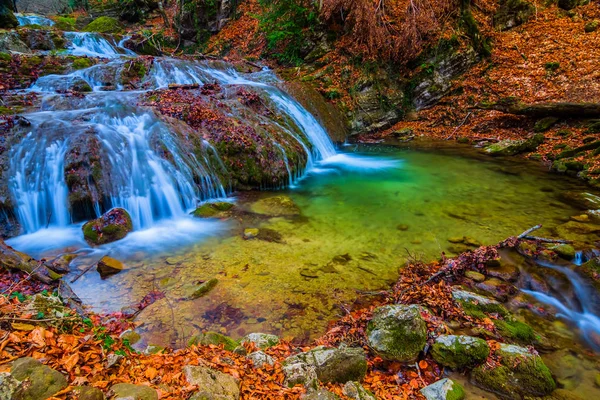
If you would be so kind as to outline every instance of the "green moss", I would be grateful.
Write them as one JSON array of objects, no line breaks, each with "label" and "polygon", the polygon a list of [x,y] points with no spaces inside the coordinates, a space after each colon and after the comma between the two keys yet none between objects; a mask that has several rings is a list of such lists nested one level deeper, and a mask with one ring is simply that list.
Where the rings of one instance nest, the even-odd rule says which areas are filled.
[{"label": "green moss", "polygon": [[489,345],[483,340],[478,338],[466,336],[443,335],[437,338],[432,347],[431,354],[435,361],[442,365],[455,369],[471,368],[484,362],[489,355],[490,351]]},{"label": "green moss", "polygon": [[75,29],[75,23],[76,19],[73,17],[64,17],[60,16],[55,19],[55,23],[54,27],[57,29],[64,31],[74,31]]},{"label": "green moss", "polygon": [[205,295],[209,292],[217,285],[218,281],[216,278],[213,278],[203,283],[198,286],[198,287],[190,297],[192,299],[196,299],[201,297]]},{"label": "green moss", "polygon": [[0,52],[0,60],[5,61],[11,61],[12,59],[11,55],[5,52]]},{"label": "green moss", "polygon": [[459,304],[463,307],[463,309],[466,314],[479,319],[483,319],[488,317],[485,313],[492,314],[497,314],[503,317],[508,317],[510,314],[506,308],[502,305],[498,303],[482,304],[478,304],[474,302],[459,300]]},{"label": "green moss", "polygon": [[220,214],[230,210],[235,206],[231,203],[227,202],[216,202],[214,203],[207,203],[202,205],[196,209],[193,213],[193,217],[203,218],[207,218],[216,217]]},{"label": "green moss", "polygon": [[528,325],[522,322],[518,321],[496,320],[495,325],[499,332],[504,338],[514,340],[526,344],[530,344],[536,341],[537,339],[536,335],[533,329]]},{"label": "green moss", "polygon": [[558,62],[547,62],[544,64],[544,68],[549,72],[556,72],[560,67],[560,63]]},{"label": "green moss", "polygon": [[87,32],[110,33],[119,33],[123,31],[123,27],[122,26],[117,19],[105,16],[103,16],[96,19],[89,24],[83,30]]},{"label": "green moss", "polygon": [[225,350],[232,351],[238,347],[240,343],[229,337],[215,332],[207,332],[192,337],[188,342],[188,346],[199,345],[205,346],[212,345],[218,346],[223,345]]},{"label": "green moss", "polygon": [[465,392],[463,387],[457,382],[453,381],[453,385],[451,390],[446,393],[446,400],[463,400],[465,397]]},{"label": "green moss", "polygon": [[93,224],[89,223],[88,223],[83,226],[83,228],[84,238],[88,241],[95,242],[99,241],[98,240],[98,234],[93,228]]},{"label": "green moss", "polygon": [[484,57],[491,57],[491,45],[489,39],[482,36],[479,30],[477,22],[473,16],[471,9],[471,0],[461,0],[461,15],[460,24],[462,28],[470,38],[476,51]]},{"label": "green moss", "polygon": [[534,132],[545,132],[551,128],[557,121],[558,123],[558,118],[554,117],[548,117],[540,119],[536,122],[534,128]]},{"label": "green moss", "polygon": [[72,65],[73,69],[77,70],[91,67],[93,64],[92,60],[88,58],[78,58],[73,61]]}]

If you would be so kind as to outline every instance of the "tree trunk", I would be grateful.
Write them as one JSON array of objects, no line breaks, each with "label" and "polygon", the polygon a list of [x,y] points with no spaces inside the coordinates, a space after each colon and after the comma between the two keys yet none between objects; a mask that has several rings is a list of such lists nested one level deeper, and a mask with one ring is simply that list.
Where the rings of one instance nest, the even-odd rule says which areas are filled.
[{"label": "tree trunk", "polygon": [[8,245],[0,238],[0,267],[3,267],[7,269],[13,269],[20,270],[28,274],[33,278],[45,283],[49,283],[60,278],[60,275],[50,270],[41,262],[34,259],[23,253],[17,251]]},{"label": "tree trunk", "polygon": [[508,100],[510,101],[501,101],[497,103],[481,103],[473,107],[475,109],[494,110],[516,115],[521,115],[538,118],[549,117],[572,118],[580,119],[593,118],[600,118],[600,103],[570,103],[566,102],[548,103],[526,104],[516,101]]}]

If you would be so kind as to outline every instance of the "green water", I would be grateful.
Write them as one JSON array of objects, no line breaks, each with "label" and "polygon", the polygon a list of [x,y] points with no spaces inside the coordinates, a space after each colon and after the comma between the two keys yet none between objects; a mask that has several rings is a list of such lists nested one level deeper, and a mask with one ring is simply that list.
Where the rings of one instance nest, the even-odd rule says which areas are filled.
[{"label": "green water", "polygon": [[[360,305],[364,298],[356,291],[370,291],[389,288],[398,278],[400,270],[409,258],[427,261],[438,258],[443,251],[450,255],[462,249],[449,242],[448,238],[468,236],[484,244],[492,244],[541,223],[545,228],[537,232],[541,236],[552,235],[551,229],[581,212],[560,200],[560,192],[588,190],[578,182],[548,174],[537,164],[519,160],[501,160],[481,156],[469,148],[421,146],[414,148],[401,148],[388,146],[350,147],[345,150],[367,157],[378,157],[381,163],[396,161],[396,167],[380,170],[352,170],[337,168],[309,176],[292,189],[282,191],[239,194],[237,201],[238,209],[249,209],[258,198],[280,195],[290,196],[301,210],[301,217],[258,218],[250,216],[231,219],[225,233],[182,248],[173,253],[150,257],[144,253],[126,260],[128,270],[101,281],[96,274],[87,274],[75,286],[84,301],[98,310],[113,311],[138,302],[150,290],[164,290],[166,296],[140,313],[136,319],[143,338],[140,347],[148,343],[182,347],[192,335],[205,329],[218,331],[237,338],[251,332],[267,332],[304,341],[321,335],[330,321],[343,314],[342,309]],[[243,228],[269,228],[281,234],[281,241],[243,240]],[[220,281],[207,296],[192,300],[188,299],[198,283],[214,277]]]}]

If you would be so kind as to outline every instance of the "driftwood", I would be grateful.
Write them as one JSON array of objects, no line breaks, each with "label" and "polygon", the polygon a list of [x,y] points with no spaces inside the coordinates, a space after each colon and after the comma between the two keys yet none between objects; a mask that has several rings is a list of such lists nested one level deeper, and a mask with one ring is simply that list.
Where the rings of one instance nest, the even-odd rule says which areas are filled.
[{"label": "driftwood", "polygon": [[587,118],[600,118],[600,103],[571,103],[567,102],[547,103],[526,104],[512,99],[491,103],[479,103],[471,109],[493,110],[511,114],[538,118],[549,117],[576,118],[584,119]]},{"label": "driftwood", "polygon": [[568,244],[573,242],[572,241],[560,239],[555,239],[533,236],[531,236],[530,233],[542,228],[542,225],[537,225],[527,230],[518,236],[516,237],[519,239],[523,239],[536,241],[540,242],[549,243]]},{"label": "driftwood", "polygon": [[168,87],[171,90],[181,89],[188,90],[193,89],[197,89],[201,86],[197,83],[193,83],[195,84],[169,84]]},{"label": "driftwood", "polygon": [[19,252],[6,244],[1,238],[0,240],[0,267],[3,267],[7,269],[14,269],[22,271],[26,273],[31,277],[47,284],[60,278],[60,275],[51,270],[40,261],[34,259],[23,253]]}]

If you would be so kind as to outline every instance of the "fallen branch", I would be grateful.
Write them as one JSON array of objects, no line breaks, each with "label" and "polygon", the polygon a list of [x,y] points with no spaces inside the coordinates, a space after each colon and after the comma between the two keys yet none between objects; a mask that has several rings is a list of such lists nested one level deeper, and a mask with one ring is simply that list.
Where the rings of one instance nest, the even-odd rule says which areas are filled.
[{"label": "fallen branch", "polygon": [[550,243],[567,244],[572,243],[572,241],[560,239],[555,239],[539,237],[527,235],[522,238],[524,239],[537,241],[539,242]]},{"label": "fallen branch", "polygon": [[542,228],[542,226],[543,225],[539,224],[535,226],[531,228],[530,228],[522,233],[518,236],[517,237],[518,239],[522,239],[524,238],[534,231],[538,230]]},{"label": "fallen branch", "polygon": [[3,267],[7,269],[14,269],[22,271],[28,274],[28,276],[44,283],[48,284],[55,280],[59,279],[60,275],[46,267],[43,263],[34,259],[23,253],[17,251],[8,245],[0,238],[0,267]]},{"label": "fallen branch", "polygon": [[453,137],[460,127],[464,125],[467,120],[472,113],[473,112],[468,112],[465,118],[464,119],[454,130],[447,138],[446,136],[446,140],[451,139],[449,138]]},{"label": "fallen branch", "polygon": [[566,102],[548,103],[526,104],[514,99],[505,99],[495,103],[480,103],[470,108],[472,109],[493,110],[515,115],[520,115],[539,118],[547,117],[578,118],[582,119],[589,118],[596,118],[600,117],[600,103],[570,103]]},{"label": "fallen branch", "polygon": [[94,264],[92,264],[87,267],[75,277],[72,279],[70,283],[74,283],[75,282],[95,266],[96,266],[95,262]]}]

